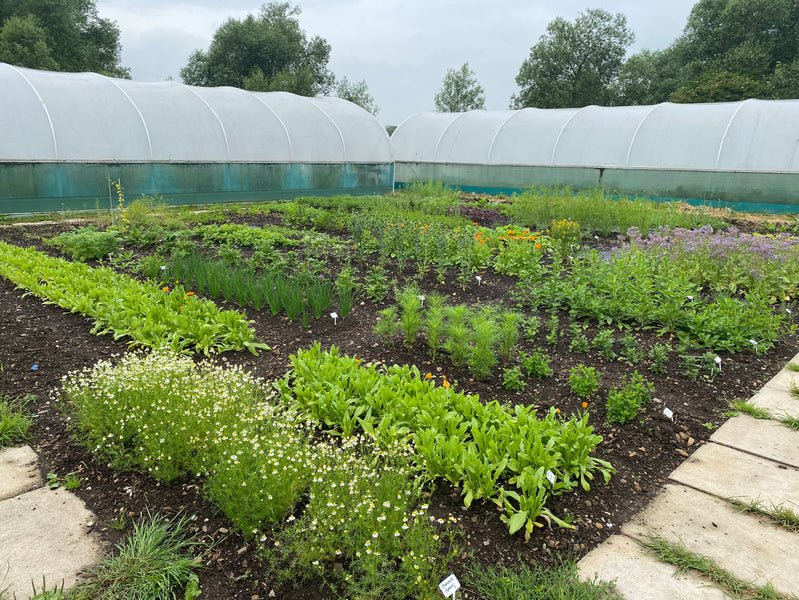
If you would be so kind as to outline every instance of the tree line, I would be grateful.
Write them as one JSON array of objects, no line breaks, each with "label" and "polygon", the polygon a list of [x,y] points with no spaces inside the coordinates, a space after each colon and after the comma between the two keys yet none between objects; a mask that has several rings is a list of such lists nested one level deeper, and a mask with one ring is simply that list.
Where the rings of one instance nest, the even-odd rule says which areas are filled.
[{"label": "tree line", "polygon": [[[569,108],[593,105],[613,106],[654,104],[667,101],[679,103],[736,101],[749,98],[780,99],[799,97],[799,0],[701,0],[694,5],[682,32],[666,49],[641,51],[624,59],[635,38],[623,14],[612,14],[599,8],[581,12],[573,22],[558,17],[550,23],[521,66],[515,81],[521,89],[511,97],[510,107]],[[437,110],[459,111],[484,108],[484,101],[471,101],[482,88],[467,64],[460,71],[450,70],[444,80],[441,97],[456,99],[446,102],[436,100]]]},{"label": "tree line", "polygon": [[[772,99],[799,97],[799,0],[699,0],[693,7],[682,33],[664,50],[645,50],[626,57],[635,37],[623,14],[612,14],[602,9],[587,9],[571,21],[559,17],[553,20],[522,62],[516,80],[520,90],[510,98],[510,108],[538,107],[545,108],[655,104],[666,101],[686,103],[731,101],[754,97]],[[378,109],[365,81],[352,82],[345,77],[338,80],[328,67],[331,45],[319,36],[309,37],[299,24],[300,8],[287,2],[270,2],[243,19],[229,19],[217,29],[207,50],[196,49],[179,73],[184,83],[203,86],[232,86],[254,91],[287,91],[306,96],[335,95],[357,103],[374,114]],[[95,0],[0,0],[0,61],[32,68],[68,71],[91,71],[118,77],[130,77],[129,70],[120,64],[120,31],[115,22],[98,17]],[[457,112],[485,108],[485,92],[467,63],[447,71],[434,100],[436,110]]]}]

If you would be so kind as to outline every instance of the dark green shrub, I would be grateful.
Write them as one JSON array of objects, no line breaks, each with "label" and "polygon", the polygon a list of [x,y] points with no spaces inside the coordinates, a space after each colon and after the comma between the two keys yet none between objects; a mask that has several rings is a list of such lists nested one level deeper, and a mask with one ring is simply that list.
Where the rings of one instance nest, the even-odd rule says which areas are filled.
[{"label": "dark green shrub", "polygon": [[98,260],[103,258],[112,252],[117,252],[119,248],[118,233],[113,231],[99,231],[94,227],[89,226],[72,232],[64,233],[45,241],[51,245],[57,248],[63,253],[76,260],[84,261],[93,259]]},{"label": "dark green shrub", "polygon": [[584,398],[589,397],[599,389],[599,374],[593,367],[589,367],[582,365],[578,365],[570,369],[569,382],[572,392],[579,397]]},{"label": "dark green shrub", "polygon": [[606,406],[608,422],[623,424],[635,418],[643,406],[651,400],[654,389],[654,385],[646,380],[635,370],[630,376],[624,378],[623,385],[620,389],[614,388],[609,394]]}]

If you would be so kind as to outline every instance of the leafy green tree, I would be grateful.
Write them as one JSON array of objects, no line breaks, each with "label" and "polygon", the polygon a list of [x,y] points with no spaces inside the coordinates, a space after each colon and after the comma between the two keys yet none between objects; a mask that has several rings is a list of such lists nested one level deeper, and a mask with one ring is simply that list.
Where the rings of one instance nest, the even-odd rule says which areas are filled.
[{"label": "leafy green tree", "polygon": [[436,111],[445,112],[462,112],[485,108],[485,96],[483,87],[478,82],[475,72],[469,68],[468,63],[464,63],[460,69],[448,69],[443,80],[442,87],[434,97]]},{"label": "leafy green tree", "polygon": [[612,15],[608,12],[600,9],[591,9],[579,14],[573,23],[559,17],[549,23],[545,33],[531,49],[529,57],[523,62],[516,80],[521,90],[511,98],[511,108],[534,106],[544,108],[567,107],[580,107],[592,104],[607,104],[612,95],[610,85],[616,78],[622,65],[627,48],[631,45],[635,37],[627,25],[626,17],[621,14]]},{"label": "leafy green tree", "polygon": [[14,16],[7,19],[0,30],[0,61],[19,66],[36,69],[51,70],[57,70],[58,66],[47,43],[47,31],[38,25],[35,16],[27,15],[23,17]]},{"label": "leafy green tree", "polygon": [[367,84],[365,80],[355,83],[351,83],[345,75],[336,85],[335,95],[340,98],[347,100],[354,103],[374,115],[378,114],[379,109],[375,102],[373,96],[369,93]]},{"label": "leafy green tree", "polygon": [[799,51],[799,4],[794,0],[700,0],[693,8],[683,32],[672,46],[681,64],[679,84],[671,95],[671,100],[677,102],[707,102],[737,100],[753,97],[796,97],[797,85],[788,81],[786,67],[792,64]]},{"label": "leafy green tree", "polygon": [[114,76],[129,77],[129,71],[120,64],[121,45],[119,39],[120,33],[116,23],[99,17],[94,0],[0,0],[0,60],[14,64],[66,71],[91,71]]},{"label": "leafy green tree", "polygon": [[767,90],[767,84],[763,81],[743,74],[720,70],[721,71],[707,71],[687,84],[682,86],[670,95],[670,101],[677,103],[722,102],[738,101],[742,99],[766,96]]},{"label": "leafy green tree", "polygon": [[325,40],[318,36],[308,39],[298,22],[300,8],[286,3],[273,2],[262,6],[257,16],[249,15],[242,20],[230,19],[218,28],[207,51],[196,50],[180,73],[183,83],[204,86],[230,86],[259,91],[283,90],[307,96],[313,96],[330,92],[335,78],[327,68],[331,47]]},{"label": "leafy green tree", "polygon": [[609,104],[622,106],[631,105],[648,105],[669,101],[671,93],[679,86],[680,66],[675,57],[673,51],[670,49],[655,51],[644,50],[628,58],[621,67],[616,78],[610,87],[610,95]]}]

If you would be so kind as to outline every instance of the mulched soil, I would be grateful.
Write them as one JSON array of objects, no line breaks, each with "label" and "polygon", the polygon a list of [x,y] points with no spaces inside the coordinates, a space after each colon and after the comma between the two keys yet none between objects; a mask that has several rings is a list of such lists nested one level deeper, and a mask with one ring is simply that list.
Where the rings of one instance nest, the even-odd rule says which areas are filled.
[{"label": "mulched soil", "polygon": [[[9,397],[36,396],[27,407],[35,416],[31,444],[40,457],[42,475],[78,472],[84,481],[76,493],[97,516],[94,527],[112,548],[131,528],[131,521],[150,511],[171,515],[182,511],[192,515],[199,539],[210,546],[199,574],[204,600],[282,598],[293,600],[334,598],[335,594],[317,581],[293,585],[277,585],[259,564],[256,551],[217,509],[203,498],[197,481],[182,481],[162,486],[142,473],[119,473],[102,464],[72,439],[67,416],[54,406],[50,397],[64,374],[127,351],[126,344],[90,334],[91,320],[17,291],[9,281],[0,278],[0,394]],[[484,564],[551,563],[564,554],[580,557],[614,532],[656,494],[671,471],[708,440],[714,429],[724,422],[729,399],[748,399],[799,351],[799,336],[787,337],[765,356],[745,353],[723,355],[723,372],[714,379],[687,380],[673,352],[665,375],[650,373],[644,361],[636,367],[655,385],[656,397],[640,419],[619,427],[606,426],[604,402],[596,399],[589,404],[590,421],[604,440],[595,454],[612,462],[617,471],[609,485],[594,484],[591,490],[553,499],[548,505],[555,515],[572,514],[576,530],[538,528],[527,543],[521,535],[509,536],[493,504],[476,504],[464,511],[459,493],[448,484],[438,484],[428,501],[434,516],[460,515],[462,553],[450,568],[459,575],[474,556]],[[245,352],[225,354],[218,360],[243,365],[257,375],[271,380],[285,375],[291,354],[318,341],[324,348],[334,344],[368,364],[416,364],[422,373],[445,375],[463,391],[511,403],[534,404],[544,410],[557,406],[565,415],[580,409],[580,401],[569,392],[568,370],[579,362],[602,372],[600,398],[632,368],[621,362],[607,362],[592,352],[578,355],[569,351],[568,316],[561,315],[562,336],[556,347],[545,345],[545,318],[537,342],[552,358],[553,377],[530,383],[524,392],[508,392],[496,381],[474,382],[467,371],[454,368],[446,358],[431,362],[425,348],[385,347],[372,331],[381,307],[362,301],[349,316],[335,325],[331,319],[316,320],[307,328],[266,312],[247,311],[259,338],[273,348],[257,357]],[[448,293],[452,302],[483,303],[506,299],[514,279],[486,272],[481,285],[472,284],[465,289],[429,279],[421,285],[428,292]],[[0,240],[50,251],[39,243],[41,236],[52,236],[70,225],[0,226]],[[660,340],[652,332],[639,336],[642,351]],[[674,411],[674,422],[662,415],[665,406]],[[128,518],[121,530],[120,514]],[[590,340],[595,330],[585,332]]]}]

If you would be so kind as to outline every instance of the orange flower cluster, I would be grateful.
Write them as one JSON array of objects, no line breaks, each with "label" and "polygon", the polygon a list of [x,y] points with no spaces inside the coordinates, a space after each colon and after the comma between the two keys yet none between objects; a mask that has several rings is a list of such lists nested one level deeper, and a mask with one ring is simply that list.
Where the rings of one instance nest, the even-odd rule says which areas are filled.
[{"label": "orange flower cluster", "polygon": [[478,231],[475,235],[475,240],[480,243],[483,244],[487,242],[490,242],[490,238],[486,237],[483,237],[483,233],[482,231]]},{"label": "orange flower cluster", "polygon": [[542,247],[541,243],[537,241],[539,238],[538,234],[531,234],[529,229],[519,232],[512,229],[509,229],[504,236],[499,237],[499,241],[524,241],[535,242],[535,246],[538,250]]}]

